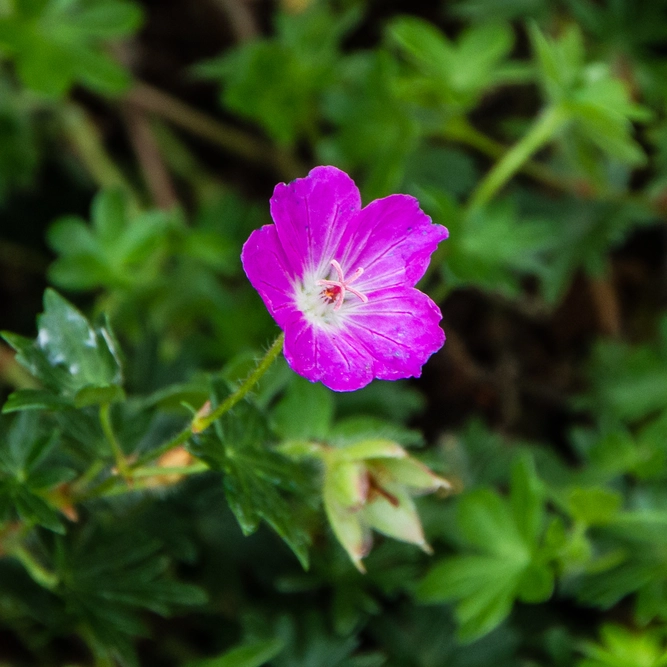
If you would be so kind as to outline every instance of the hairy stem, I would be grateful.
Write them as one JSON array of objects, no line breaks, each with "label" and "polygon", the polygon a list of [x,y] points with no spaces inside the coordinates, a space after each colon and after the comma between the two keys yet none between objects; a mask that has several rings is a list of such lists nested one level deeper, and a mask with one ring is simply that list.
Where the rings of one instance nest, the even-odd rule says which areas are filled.
[{"label": "hairy stem", "polygon": [[201,416],[198,414],[193,420],[190,428],[193,433],[198,433],[204,430],[228,411],[248,394],[266,372],[279,355],[283,348],[284,340],[284,331],[276,339],[270,348],[254,370],[239,387],[239,388],[226,399],[215,409],[210,414]]},{"label": "hairy stem", "polygon": [[[135,470],[143,469],[146,464],[158,459],[166,453],[182,445],[195,434],[203,431],[230,410],[252,390],[279,355],[282,350],[284,341],[284,333],[281,332],[267,352],[243,383],[215,409],[209,412],[206,408],[206,403],[199,411],[190,424],[171,439],[140,457],[134,462],[128,465],[123,455],[122,463],[125,468],[121,468],[121,462],[117,457],[117,465],[124,478],[132,478]],[[118,481],[118,477],[110,477],[88,492],[76,498],[76,502],[104,495],[113,490]],[[168,467],[159,468],[161,474],[168,474],[173,471]],[[114,436],[110,442],[115,442],[121,456],[122,452]],[[102,418],[102,407],[99,412]]]},{"label": "hairy stem", "polygon": [[472,194],[468,206],[469,210],[480,208],[489,202],[517,171],[521,169],[534,153],[547,143],[564,124],[567,120],[567,113],[559,106],[551,106],[544,110],[524,137],[506,152],[482,180]]}]

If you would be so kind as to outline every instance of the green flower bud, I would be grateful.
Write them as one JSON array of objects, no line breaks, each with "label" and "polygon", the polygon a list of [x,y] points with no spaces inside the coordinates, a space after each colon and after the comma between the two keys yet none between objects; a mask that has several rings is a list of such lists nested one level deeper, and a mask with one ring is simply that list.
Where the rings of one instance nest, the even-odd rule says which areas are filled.
[{"label": "green flower bud", "polygon": [[424,537],[422,526],[411,495],[429,493],[440,489],[451,490],[451,483],[436,475],[427,467],[412,457],[398,444],[387,440],[366,440],[344,447],[338,448],[319,446],[325,470],[323,494],[325,510],[330,524],[337,538],[359,571],[365,572],[362,560],[370,551],[372,544],[371,529],[393,538],[416,545],[431,554],[431,549]]}]

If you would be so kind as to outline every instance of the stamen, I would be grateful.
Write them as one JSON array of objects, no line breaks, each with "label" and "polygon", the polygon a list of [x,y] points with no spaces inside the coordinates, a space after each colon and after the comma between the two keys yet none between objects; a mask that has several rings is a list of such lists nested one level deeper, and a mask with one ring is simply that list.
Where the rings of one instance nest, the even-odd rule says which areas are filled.
[{"label": "stamen", "polygon": [[363,274],[364,270],[361,266],[353,273],[346,282],[343,271],[339,262],[334,259],[331,264],[336,272],[338,280],[334,280],[322,279],[317,281],[317,285],[326,286],[321,295],[331,303],[335,303],[334,310],[339,310],[344,301],[346,290],[357,296],[364,303],[368,302],[368,297],[361,292],[351,287],[350,284],[359,278]]}]

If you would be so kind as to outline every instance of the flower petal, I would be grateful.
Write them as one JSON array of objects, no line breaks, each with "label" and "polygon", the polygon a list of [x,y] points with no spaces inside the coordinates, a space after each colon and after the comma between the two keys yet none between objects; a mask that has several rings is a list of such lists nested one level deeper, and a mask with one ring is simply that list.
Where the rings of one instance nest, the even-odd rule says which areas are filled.
[{"label": "flower petal", "polygon": [[361,203],[359,191],[350,177],[344,172],[332,166],[315,167],[307,177],[296,180],[288,184],[281,183],[276,186],[271,201],[271,214],[293,278],[301,278],[305,270],[315,270],[322,265],[327,265],[336,254],[341,243],[346,235],[346,230],[360,209]]},{"label": "flower petal", "polygon": [[293,286],[291,282],[287,259],[274,225],[266,225],[258,230],[253,231],[243,247],[241,256],[243,267],[250,282],[260,295],[279,326],[283,329],[290,314],[295,311]]},{"label": "flower petal", "polygon": [[368,303],[360,304],[349,311],[344,331],[350,346],[366,350],[373,358],[373,375],[380,379],[390,380],[421,375],[421,368],[428,358],[445,343],[445,334],[439,324],[442,317],[439,308],[429,297],[416,289],[408,287],[394,287],[372,294]]},{"label": "flower petal", "polygon": [[393,285],[414,286],[424,274],[429,263],[431,254],[435,251],[439,242],[448,237],[447,228],[432,223],[430,218],[419,207],[419,203],[413,196],[397,194],[374,201],[361,210],[342,237],[344,252],[342,259],[337,257],[346,273],[350,273],[360,267],[364,268],[364,276],[354,285],[363,292]]},{"label": "flower petal", "polygon": [[284,348],[284,355],[291,368],[312,382],[320,381],[326,386],[335,391],[352,391],[367,385],[373,378],[373,359],[366,349],[357,345],[355,340],[342,332],[330,332],[311,325],[297,312],[285,327],[286,334]]},{"label": "flower petal", "polygon": [[413,501],[403,487],[399,485],[388,485],[387,489],[398,501],[398,505],[393,505],[385,497],[380,497],[364,506],[362,511],[363,517],[372,528],[390,537],[419,546],[428,553],[433,553],[425,539],[420,519]]}]

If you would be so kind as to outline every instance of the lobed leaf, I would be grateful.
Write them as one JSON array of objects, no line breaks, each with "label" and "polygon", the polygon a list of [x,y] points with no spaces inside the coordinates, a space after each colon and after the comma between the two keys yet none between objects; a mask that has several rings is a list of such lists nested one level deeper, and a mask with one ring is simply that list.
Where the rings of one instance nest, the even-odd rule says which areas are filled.
[{"label": "lobed leaf", "polygon": [[123,397],[121,385],[123,379],[118,347],[107,322],[94,328],[77,308],[73,306],[56,292],[48,288],[44,297],[44,313],[38,317],[38,335],[35,341],[13,334],[3,332],[3,337],[17,352],[16,359],[44,384],[48,391],[23,390],[15,396],[10,397],[8,411],[47,407],[60,409],[74,405],[82,406],[117,400]]},{"label": "lobed leaf", "polygon": [[272,437],[264,415],[249,402],[242,402],[216,422],[216,426],[195,437],[190,449],[194,455],[205,460],[213,469],[221,470],[224,474],[223,482],[228,503],[244,533],[248,535],[256,531],[261,521],[266,521],[290,547],[305,568],[308,564],[308,548],[311,538],[304,523],[303,505],[300,510],[293,500],[293,494],[300,492],[300,503],[309,493],[310,480],[305,470],[298,464],[271,448]]}]

